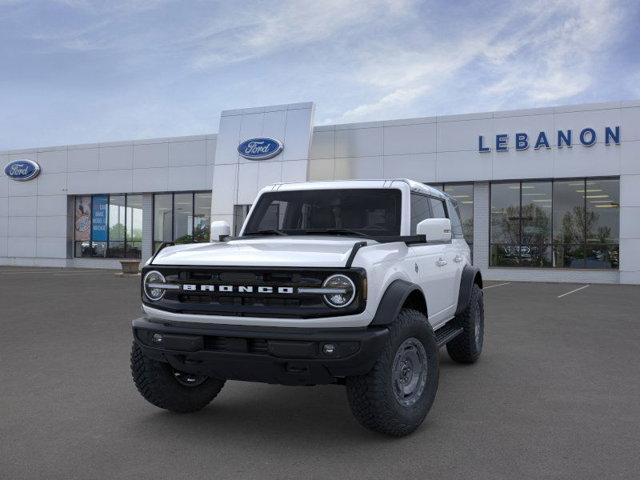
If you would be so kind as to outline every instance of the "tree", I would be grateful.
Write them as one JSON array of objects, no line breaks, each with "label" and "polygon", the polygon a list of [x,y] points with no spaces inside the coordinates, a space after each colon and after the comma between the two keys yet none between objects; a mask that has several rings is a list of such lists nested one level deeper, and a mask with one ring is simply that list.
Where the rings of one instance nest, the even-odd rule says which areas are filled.
[{"label": "tree", "polygon": [[122,223],[118,223],[109,227],[109,239],[112,241],[116,241],[120,240],[124,241],[125,235],[125,227]]}]

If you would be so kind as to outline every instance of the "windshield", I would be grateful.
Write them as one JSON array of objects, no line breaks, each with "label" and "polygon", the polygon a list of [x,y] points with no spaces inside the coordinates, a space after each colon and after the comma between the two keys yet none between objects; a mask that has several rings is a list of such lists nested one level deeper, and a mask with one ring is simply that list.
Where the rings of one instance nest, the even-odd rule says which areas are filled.
[{"label": "windshield", "polygon": [[249,219],[243,235],[261,234],[340,234],[362,236],[395,236],[400,234],[401,208],[401,191],[396,189],[335,189],[331,190],[313,190],[270,192],[262,195]]}]

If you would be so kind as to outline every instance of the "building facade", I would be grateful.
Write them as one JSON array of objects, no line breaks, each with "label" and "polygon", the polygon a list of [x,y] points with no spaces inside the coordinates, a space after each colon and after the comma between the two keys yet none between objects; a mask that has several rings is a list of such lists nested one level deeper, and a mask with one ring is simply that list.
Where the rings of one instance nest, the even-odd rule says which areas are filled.
[{"label": "building facade", "polygon": [[[0,179],[0,264],[46,266],[117,268],[120,257],[148,259],[161,242],[208,241],[210,220],[228,220],[237,231],[260,187],[276,182],[346,179],[409,178],[442,188],[457,200],[463,219],[465,236],[472,247],[474,262],[488,279],[624,283],[640,284],[640,100],[610,103],[335,125],[314,126],[314,104],[306,103],[223,111],[217,134],[20,150],[0,152],[0,165],[6,165]],[[268,159],[258,160],[241,156],[238,145],[252,139],[272,139],[283,148]]]}]

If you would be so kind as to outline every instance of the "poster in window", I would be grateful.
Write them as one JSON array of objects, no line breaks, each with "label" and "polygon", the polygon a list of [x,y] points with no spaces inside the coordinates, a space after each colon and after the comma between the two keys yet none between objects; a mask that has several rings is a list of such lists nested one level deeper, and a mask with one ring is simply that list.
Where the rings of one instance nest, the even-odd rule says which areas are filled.
[{"label": "poster in window", "polygon": [[100,242],[107,241],[107,219],[108,199],[108,195],[94,195],[92,205],[92,240],[95,242]]},{"label": "poster in window", "polygon": [[90,241],[91,223],[91,219],[90,215],[91,209],[91,196],[82,196],[80,197],[76,197],[75,218],[75,232],[74,237],[76,241]]}]

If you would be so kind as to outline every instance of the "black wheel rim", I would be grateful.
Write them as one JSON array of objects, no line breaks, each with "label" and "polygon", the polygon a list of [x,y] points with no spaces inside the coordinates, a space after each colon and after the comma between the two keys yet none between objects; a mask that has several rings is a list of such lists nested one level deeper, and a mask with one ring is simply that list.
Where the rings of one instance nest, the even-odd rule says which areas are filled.
[{"label": "black wheel rim", "polygon": [[189,387],[195,387],[200,385],[206,381],[208,377],[203,375],[197,375],[178,371],[174,369],[173,374],[177,382],[184,386]]},{"label": "black wheel rim", "polygon": [[424,347],[421,341],[411,336],[401,344],[396,353],[393,364],[392,375],[392,383],[394,395],[399,404],[403,406],[408,407],[416,403],[424,392],[428,373],[427,355]]}]

